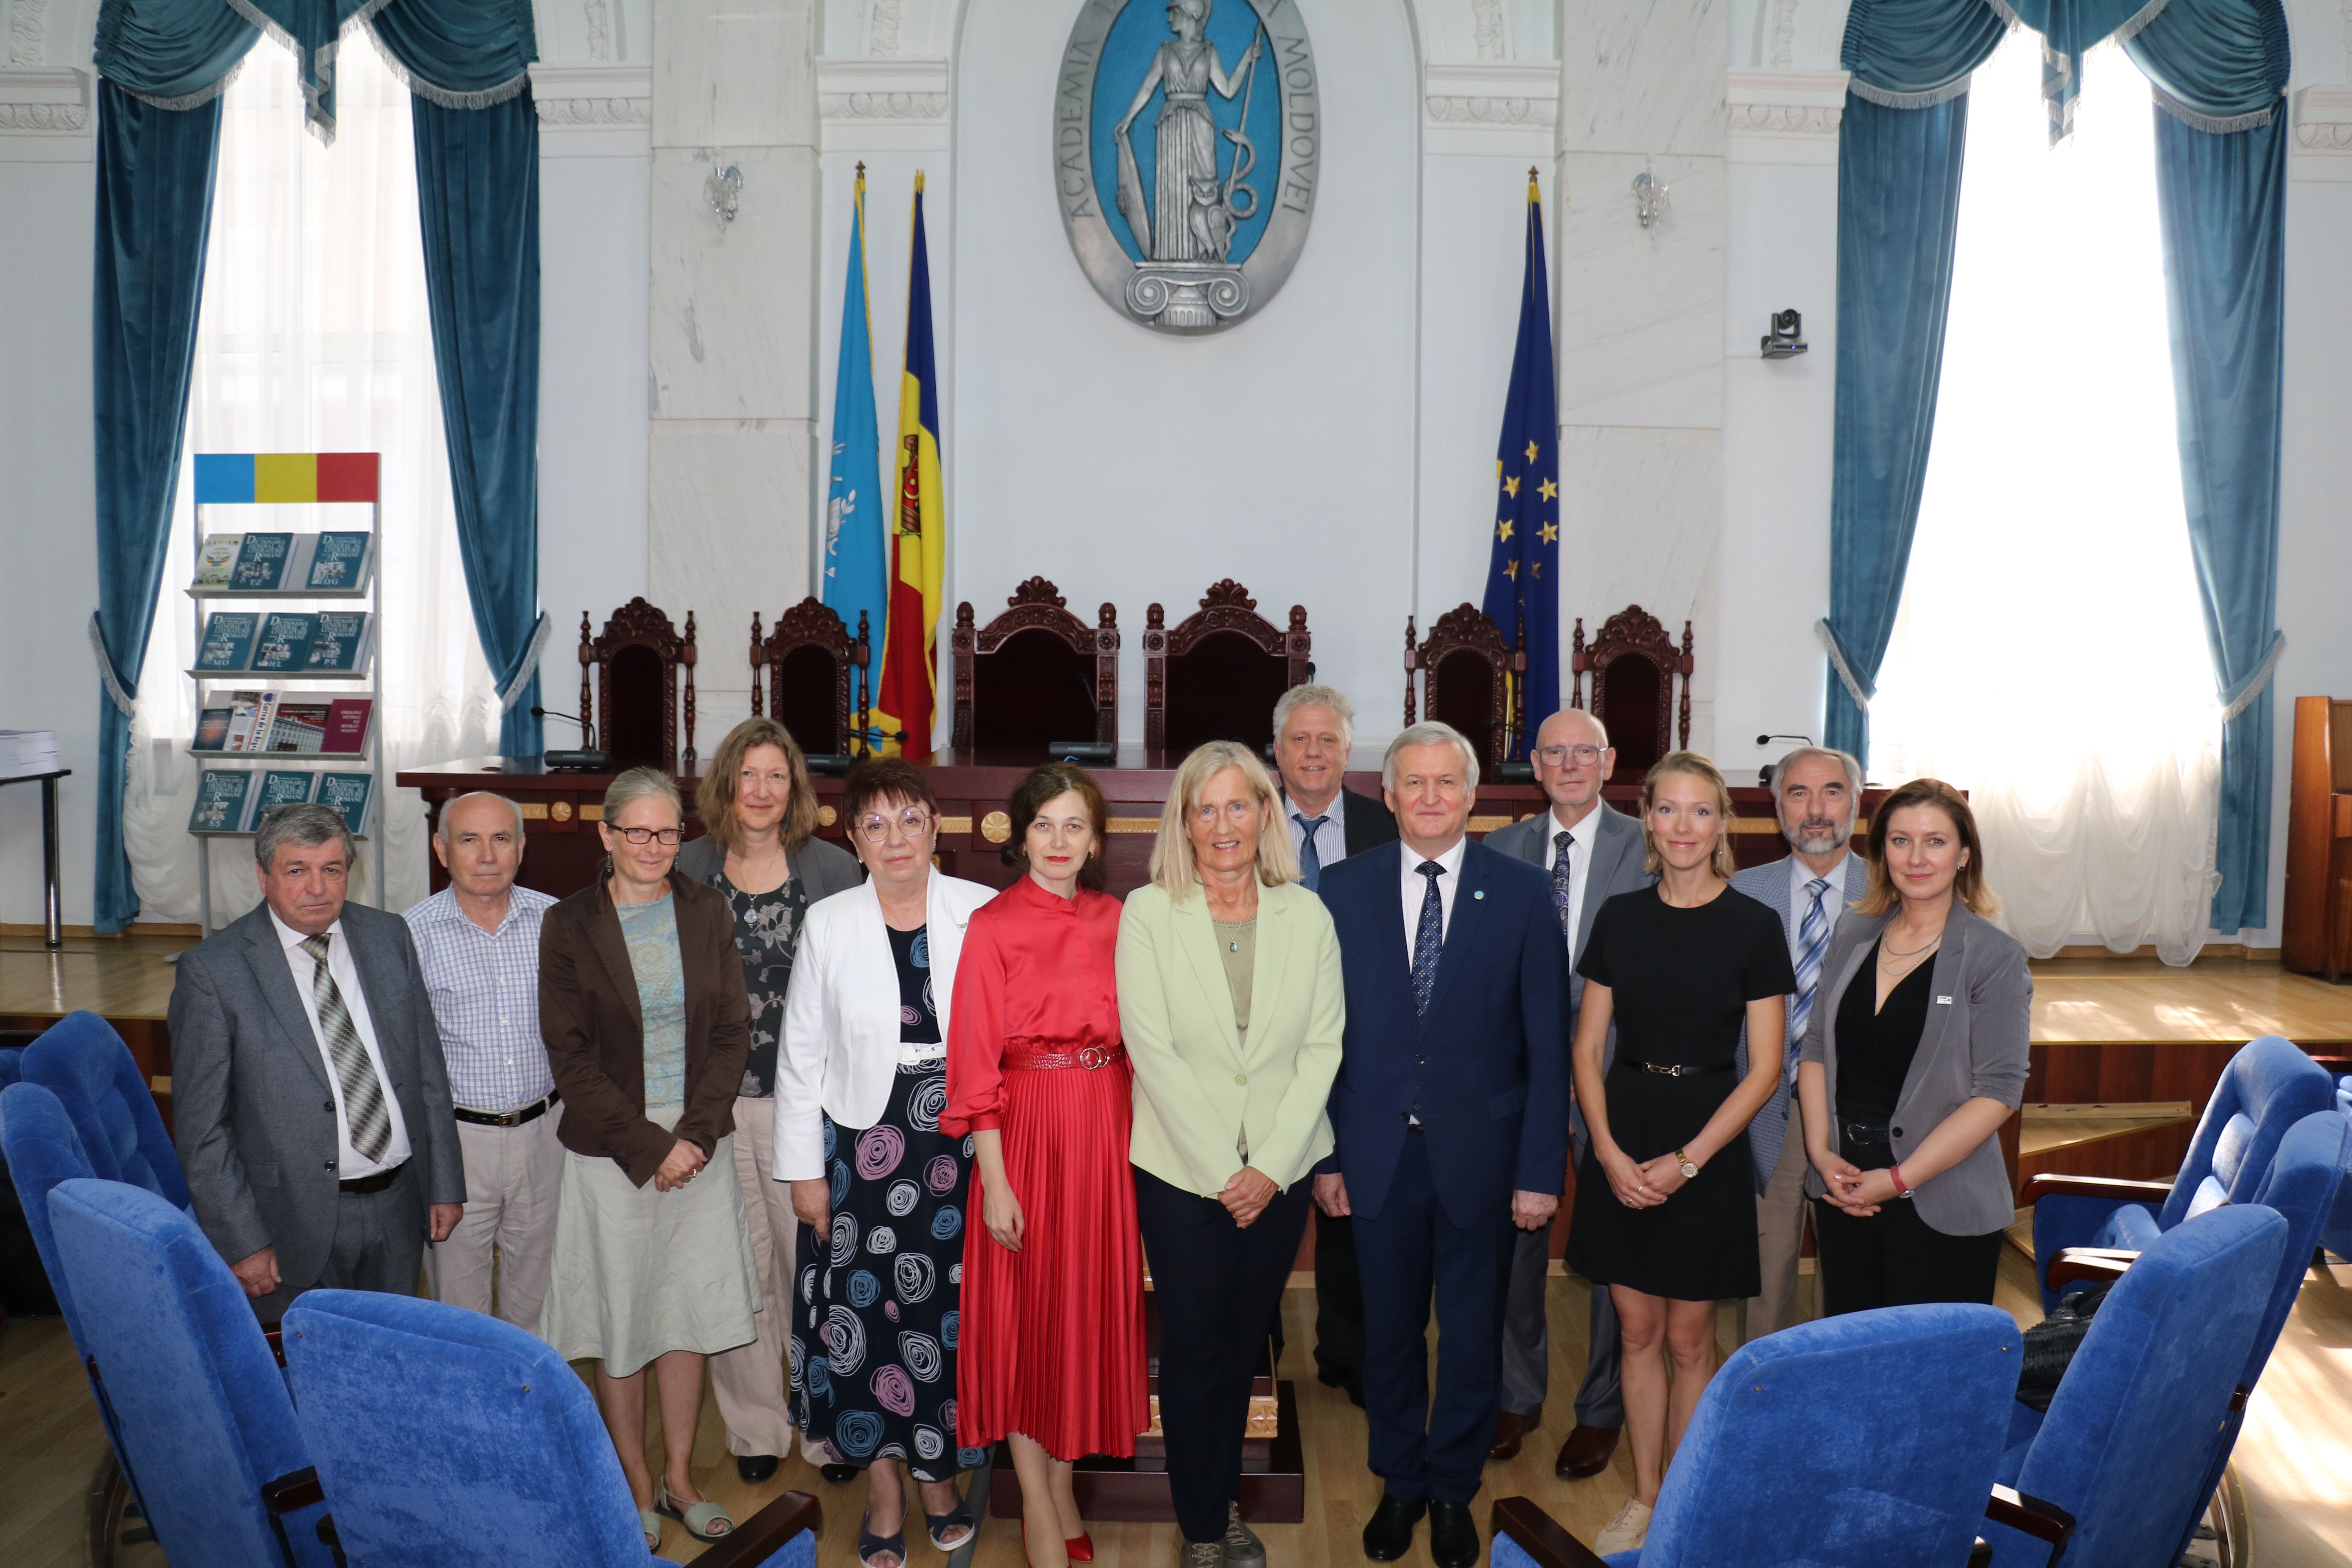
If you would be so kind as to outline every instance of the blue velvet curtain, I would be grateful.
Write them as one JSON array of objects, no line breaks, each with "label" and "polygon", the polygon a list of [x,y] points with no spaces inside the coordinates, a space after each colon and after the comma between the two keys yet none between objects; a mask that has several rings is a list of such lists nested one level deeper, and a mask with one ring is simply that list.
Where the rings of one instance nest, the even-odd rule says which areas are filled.
[{"label": "blue velvet curtain", "polygon": [[477,110],[447,109],[419,96],[412,100],[425,275],[459,542],[477,630],[504,703],[499,752],[508,756],[532,756],[543,749],[540,722],[528,710],[539,704],[536,474],[540,335],[538,139],[536,112],[527,95]]},{"label": "blue velvet curtain", "polygon": [[2160,110],[2156,124],[2158,187],[2185,505],[2208,639],[2226,715],[2216,865],[2221,879],[2213,905],[2212,926],[2222,932],[2265,926],[2273,750],[2270,679],[2282,641],[2275,626],[2284,334],[2284,217],[2287,117],[2274,113],[2260,127],[2227,133],[2203,132]]},{"label": "blue velvet curtain", "polygon": [[100,86],[96,159],[93,381],[99,606],[91,624],[103,673],[93,924],[102,933],[123,930],[141,910],[123,840],[121,811],[131,720],[163,567],[189,393],[220,125],[216,98],[184,110],[160,109],[104,80]]},{"label": "blue velvet curtain", "polygon": [[1826,744],[1867,758],[1867,704],[1893,629],[1917,517],[1934,425],[1955,245],[1968,109],[1965,94],[1916,109],[1890,108],[1849,92],[1840,142],[1837,337],[1830,616],[1818,626],[1828,653]]}]

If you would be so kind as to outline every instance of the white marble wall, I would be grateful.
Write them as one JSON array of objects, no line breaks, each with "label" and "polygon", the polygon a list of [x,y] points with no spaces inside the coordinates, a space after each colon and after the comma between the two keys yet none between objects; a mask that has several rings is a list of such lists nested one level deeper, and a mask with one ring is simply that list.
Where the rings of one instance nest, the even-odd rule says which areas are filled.
[{"label": "white marble wall", "polygon": [[[1721,640],[1717,600],[1723,510],[1724,324],[1727,216],[1725,90],[1728,26],[1725,0],[1623,0],[1616,5],[1567,7],[1562,21],[1558,184],[1566,197],[1555,261],[1563,504],[1562,628],[1582,617],[1588,635],[1628,603],[1638,603],[1678,637],[1685,619],[1693,622],[1697,651],[1691,743],[1703,752],[1716,748],[1716,690],[1736,656]],[[1644,170],[1667,187],[1669,204],[1661,222],[1643,227],[1632,183]]]},{"label": "white marble wall", "polygon": [[[812,510],[809,481],[814,432],[817,137],[815,76],[817,0],[664,0],[654,14],[649,222],[647,595],[678,619],[694,611],[708,657],[697,675],[702,703],[698,733],[707,743],[749,710],[750,668],[739,656],[754,609],[771,616],[809,593]],[[706,190],[715,171],[740,170],[741,187],[733,221],[722,220]]]}]

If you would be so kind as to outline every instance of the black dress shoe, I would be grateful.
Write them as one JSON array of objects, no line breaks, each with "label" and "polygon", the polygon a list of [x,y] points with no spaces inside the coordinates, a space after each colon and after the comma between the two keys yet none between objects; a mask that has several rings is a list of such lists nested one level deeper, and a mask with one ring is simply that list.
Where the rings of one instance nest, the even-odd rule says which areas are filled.
[{"label": "black dress shoe", "polygon": [[1364,1554],[1372,1561],[1386,1563],[1401,1559],[1412,1551],[1414,1526],[1430,1506],[1423,1500],[1407,1500],[1385,1493],[1362,1532]]},{"label": "black dress shoe", "polygon": [[1344,1373],[1341,1386],[1353,1405],[1360,1409],[1365,1408],[1365,1395],[1360,1372],[1349,1367]]},{"label": "black dress shoe", "polygon": [[776,1456],[760,1455],[738,1455],[735,1460],[740,1479],[748,1484],[760,1484],[772,1478],[779,1467],[779,1459]]},{"label": "black dress shoe", "polygon": [[826,1482],[835,1485],[844,1485],[856,1479],[859,1471],[857,1467],[845,1464],[826,1463],[819,1467],[820,1477]]},{"label": "black dress shoe", "polygon": [[1430,1554],[1436,1568],[1474,1568],[1480,1555],[1480,1541],[1468,1502],[1433,1501],[1427,1506],[1430,1521]]}]

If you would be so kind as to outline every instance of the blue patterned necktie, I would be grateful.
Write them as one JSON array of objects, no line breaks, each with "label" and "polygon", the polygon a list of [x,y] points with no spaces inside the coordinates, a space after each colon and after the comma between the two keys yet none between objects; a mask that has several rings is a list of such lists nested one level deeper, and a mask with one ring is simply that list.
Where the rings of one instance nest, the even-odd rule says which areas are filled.
[{"label": "blue patterned necktie", "polygon": [[1575,952],[1576,942],[1571,900],[1572,881],[1571,849],[1574,842],[1571,832],[1562,831],[1554,835],[1555,858],[1552,873],[1551,897],[1568,949],[1572,958]]},{"label": "blue patterned necktie", "polygon": [[1816,997],[1831,923],[1823,899],[1832,883],[1826,879],[1815,879],[1805,887],[1809,901],[1798,931],[1800,954],[1795,972],[1796,990],[1787,1017],[1780,1089],[1778,1094],[1780,1115],[1771,1115],[1769,1106],[1751,1122],[1750,1134],[1756,1190],[1762,1194],[1781,1158],[1795,1119],[1793,1090],[1804,1032]]},{"label": "blue patterned necktie", "polygon": [[1444,939],[1444,909],[1437,879],[1445,873],[1445,868],[1436,861],[1423,860],[1416,869],[1426,879],[1426,890],[1420,912],[1412,958],[1412,981],[1416,1001],[1416,1015],[1424,1014],[1431,999]]},{"label": "blue patterned necktie", "polygon": [[1299,856],[1301,883],[1310,891],[1318,891],[1321,868],[1317,843],[1318,831],[1328,821],[1328,815],[1317,816],[1310,820],[1301,813],[1294,813],[1291,819],[1301,827],[1303,836]]}]

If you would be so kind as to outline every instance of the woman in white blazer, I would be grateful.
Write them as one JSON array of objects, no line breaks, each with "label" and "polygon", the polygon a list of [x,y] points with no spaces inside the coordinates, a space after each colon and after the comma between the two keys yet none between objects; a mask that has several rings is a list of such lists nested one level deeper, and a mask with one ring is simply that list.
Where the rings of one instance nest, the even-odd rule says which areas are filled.
[{"label": "woman in white blazer", "polygon": [[897,758],[865,762],[846,779],[840,808],[869,879],[810,907],[787,994],[774,1099],[774,1169],[803,1226],[790,1347],[792,1399],[805,1438],[835,1464],[869,1468],[868,1518],[861,1523],[857,1555],[866,1568],[903,1568],[906,1500],[896,1465],[875,1459],[901,1459],[920,1485],[929,1535],[942,1552],[967,1542],[977,1527],[954,1482],[966,1459],[954,1440],[955,1351],[963,1216],[971,1168],[962,1140],[943,1134],[948,1017],[966,924],[995,890],[932,869],[939,807],[925,773]]}]

